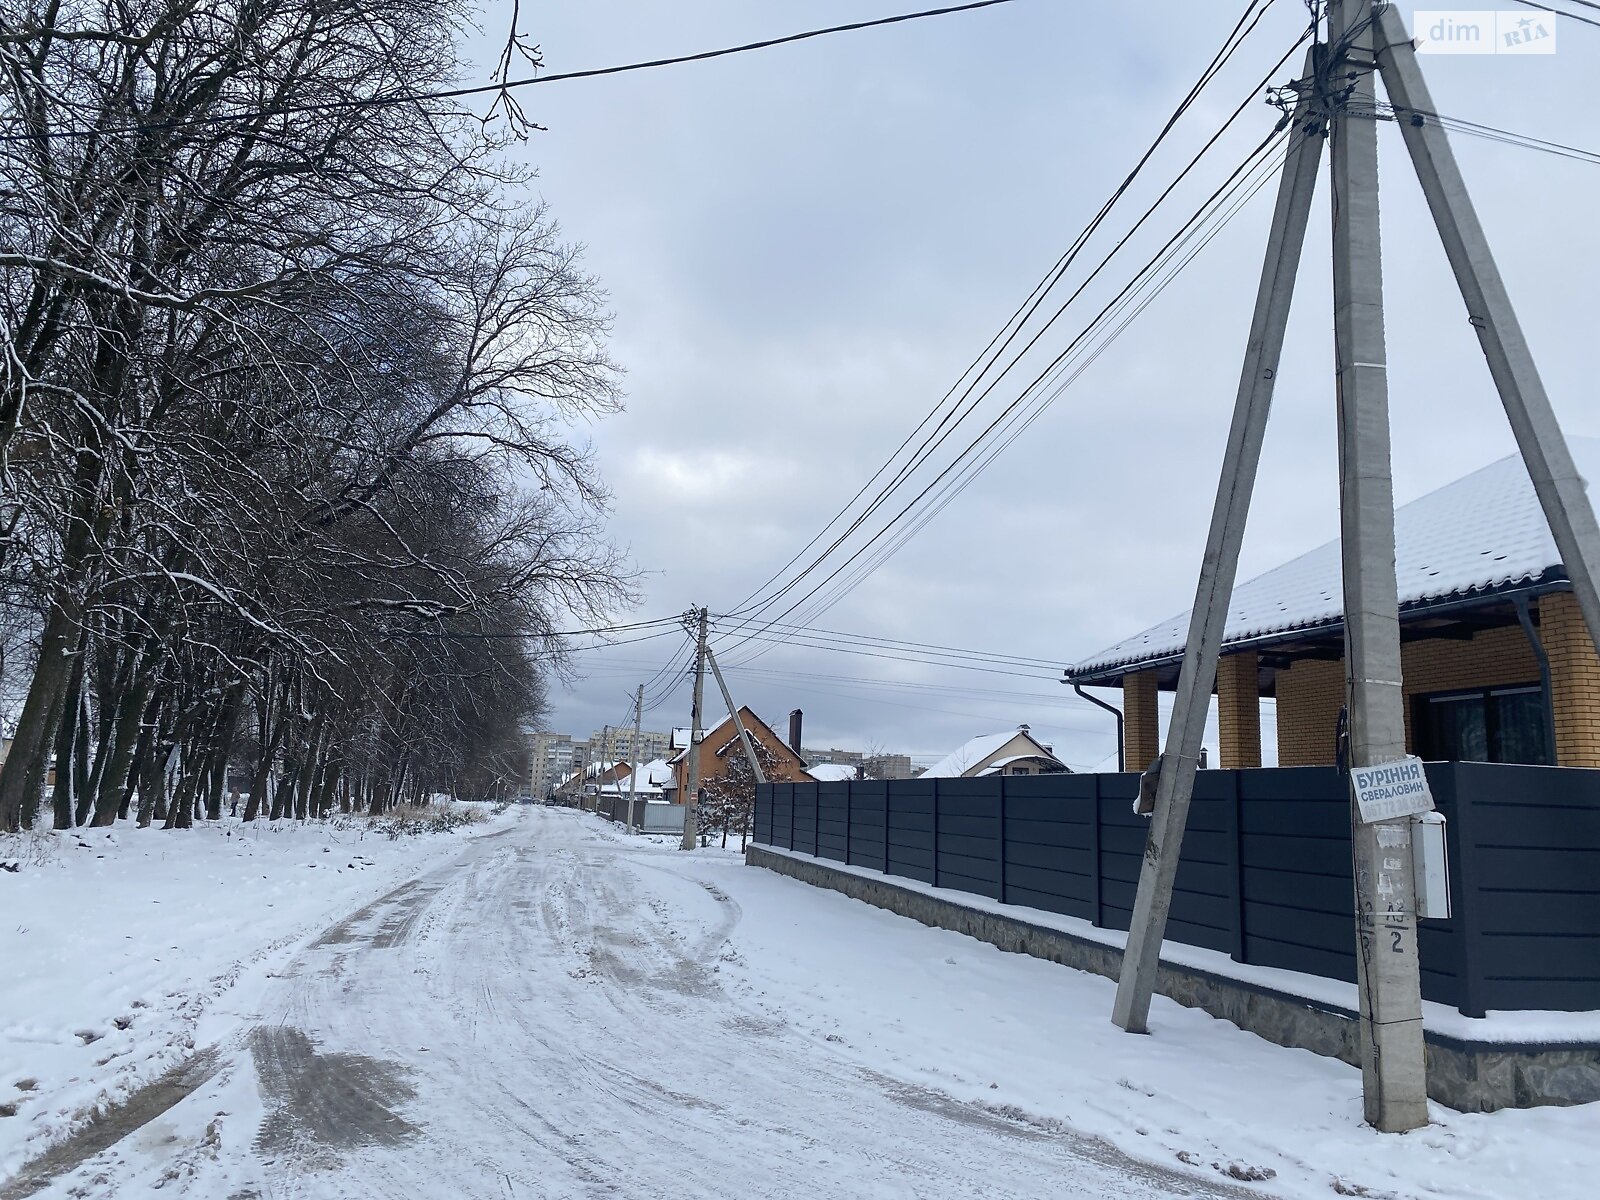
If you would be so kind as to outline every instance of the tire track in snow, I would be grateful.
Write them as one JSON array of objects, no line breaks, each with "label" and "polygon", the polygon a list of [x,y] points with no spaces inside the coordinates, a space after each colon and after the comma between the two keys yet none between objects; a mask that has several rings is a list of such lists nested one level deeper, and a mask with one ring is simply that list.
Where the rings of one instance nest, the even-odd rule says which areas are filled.
[{"label": "tire track in snow", "polygon": [[[307,1200],[412,1197],[486,1198],[650,1196],[728,1198],[847,1196],[968,1198],[1188,1196],[1235,1200],[1255,1193],[1144,1167],[1089,1139],[962,1103],[941,1093],[861,1073],[773,1015],[753,1014],[725,990],[715,967],[742,915],[732,899],[621,843],[607,840],[575,814],[534,810],[512,838],[470,848],[460,858],[358,913],[301,956],[298,972],[277,982],[261,1027],[268,1046],[303,1036],[309,1054],[291,1053],[296,1083],[275,1080],[270,1057],[260,1079],[268,1110],[300,1086],[311,1090],[305,1111],[326,1114],[279,1147],[227,1136],[220,1157],[170,1185],[175,1193],[210,1200],[241,1179],[257,1195]],[[355,1139],[322,1136],[317,1130],[339,1119],[345,1090],[360,1115]],[[378,1081],[362,1078],[366,1061],[382,1064]]]}]

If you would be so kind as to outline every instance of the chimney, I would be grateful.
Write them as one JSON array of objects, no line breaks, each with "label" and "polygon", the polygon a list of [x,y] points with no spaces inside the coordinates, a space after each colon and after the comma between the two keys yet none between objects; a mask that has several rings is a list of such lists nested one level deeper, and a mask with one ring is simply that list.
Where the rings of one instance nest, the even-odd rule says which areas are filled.
[{"label": "chimney", "polygon": [[802,733],[803,711],[797,708],[789,713],[789,721],[788,740],[790,747],[797,756],[802,756]]}]

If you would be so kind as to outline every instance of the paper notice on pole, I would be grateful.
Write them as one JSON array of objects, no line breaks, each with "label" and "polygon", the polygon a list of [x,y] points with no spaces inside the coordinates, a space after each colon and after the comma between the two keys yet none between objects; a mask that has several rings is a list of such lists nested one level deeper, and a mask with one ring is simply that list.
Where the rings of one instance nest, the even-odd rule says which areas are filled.
[{"label": "paper notice on pole", "polygon": [[1433,811],[1435,807],[1421,758],[1408,756],[1402,760],[1351,769],[1351,783],[1361,823],[1369,824]]}]

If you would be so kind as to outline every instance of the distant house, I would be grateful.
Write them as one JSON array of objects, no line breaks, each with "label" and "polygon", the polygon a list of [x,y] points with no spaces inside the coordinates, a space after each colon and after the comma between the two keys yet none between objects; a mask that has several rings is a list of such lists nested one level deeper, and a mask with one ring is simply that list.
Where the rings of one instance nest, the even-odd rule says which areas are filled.
[{"label": "distant house", "polygon": [[[1407,749],[1427,759],[1600,767],[1600,665],[1557,549],[1521,457],[1511,455],[1395,509],[1396,560]],[[1341,546],[1335,539],[1236,587],[1230,599],[1216,682],[1222,768],[1258,768],[1262,762],[1260,697],[1275,698],[1278,766],[1327,765],[1337,761],[1345,687]],[[1159,753],[1158,691],[1176,688],[1190,617],[1185,612],[1076,664],[1068,681],[1090,686],[1121,686],[1126,726],[1126,762],[1140,770]],[[1579,470],[1590,480],[1600,478],[1600,439],[1574,436],[1568,440]]]},{"label": "distant house", "polygon": [[626,763],[617,764],[621,769],[614,779],[603,784],[600,789],[602,794],[626,796],[632,794],[641,799],[660,800],[671,785],[674,771],[666,759],[656,759],[640,766],[637,781]]},{"label": "distant house", "polygon": [[591,808],[600,792],[629,774],[631,768],[627,762],[597,762],[590,765],[583,770],[574,772],[561,779],[552,792],[558,802],[569,805],[576,804]]},{"label": "distant house", "polygon": [[[749,735],[769,753],[776,764],[769,773],[769,782],[807,782],[804,760],[747,706],[740,706],[739,714]],[[702,785],[724,773],[730,755],[744,755],[736,727],[730,715],[708,730],[703,730],[697,749],[700,767],[700,781]],[[674,774],[667,798],[681,804],[687,782],[689,755],[689,729],[673,730],[673,744],[676,752],[669,762]]]},{"label": "distant house", "polygon": [[861,768],[842,763],[819,763],[805,769],[812,781],[827,782],[855,780],[861,776]]},{"label": "distant house", "polygon": [[965,778],[994,775],[1018,776],[1069,773],[1069,768],[1053,755],[1053,748],[1040,742],[1032,736],[1028,725],[1024,724],[1014,730],[976,736],[925,771],[920,778]]}]

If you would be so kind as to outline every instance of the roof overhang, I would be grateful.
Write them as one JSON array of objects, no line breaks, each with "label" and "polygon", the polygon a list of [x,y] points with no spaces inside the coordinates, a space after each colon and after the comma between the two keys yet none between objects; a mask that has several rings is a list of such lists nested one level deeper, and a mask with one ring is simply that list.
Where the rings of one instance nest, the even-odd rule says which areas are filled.
[{"label": "roof overhang", "polygon": [[[1564,571],[1555,568],[1535,583],[1522,582],[1462,595],[1433,598],[1401,606],[1400,615],[1402,642],[1470,638],[1475,632],[1518,624],[1514,600],[1572,590]],[[1339,660],[1344,654],[1344,622],[1342,617],[1324,622],[1227,641],[1221,651],[1225,655],[1253,651],[1261,655],[1261,695],[1274,695],[1274,674],[1300,660]],[[1175,690],[1184,654],[1181,648],[1156,656],[1065,673],[1063,683],[1087,686],[1118,686],[1126,676],[1149,671],[1156,672],[1158,689]]]}]

